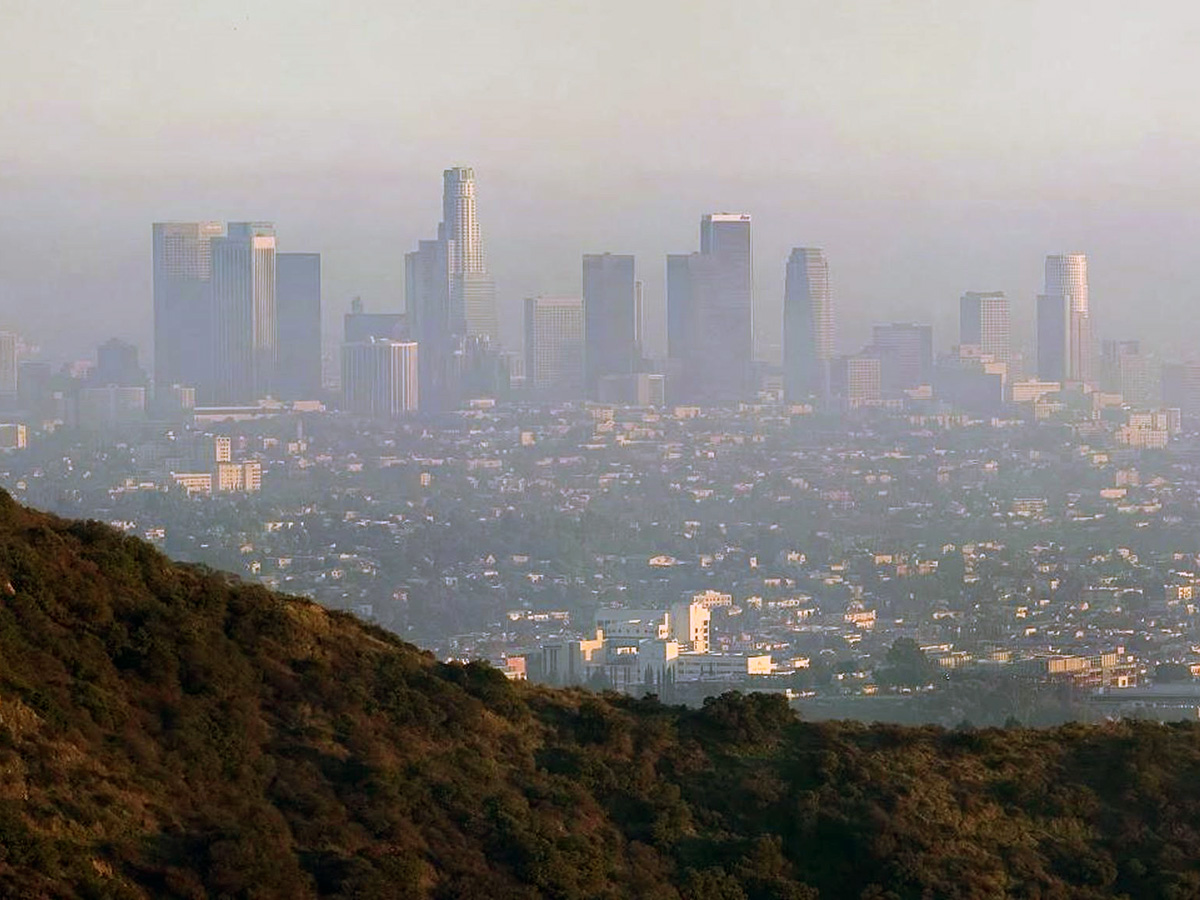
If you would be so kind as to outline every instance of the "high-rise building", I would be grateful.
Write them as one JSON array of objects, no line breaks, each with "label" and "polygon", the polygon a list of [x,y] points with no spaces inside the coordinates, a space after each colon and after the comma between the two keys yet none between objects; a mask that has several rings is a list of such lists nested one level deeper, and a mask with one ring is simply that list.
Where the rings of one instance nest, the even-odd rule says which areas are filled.
[{"label": "high-rise building", "polygon": [[152,226],[154,329],[154,377],[156,386],[161,389],[177,384],[207,388],[211,380],[213,360],[213,336],[212,298],[209,291],[211,272],[211,241],[225,234],[225,226],[220,222],[156,223]]},{"label": "high-rise building", "polygon": [[1064,301],[1061,296],[1042,294],[1037,297],[1035,334],[1036,374],[1038,380],[1046,382],[1062,382],[1067,380],[1067,338],[1068,332]]},{"label": "high-rise building", "polygon": [[469,168],[450,168],[443,172],[443,216],[436,240],[419,241],[418,249],[405,255],[405,304],[412,335],[420,345],[422,405],[429,409],[453,408],[477,383],[490,380],[479,375],[500,370],[495,287],[486,264],[478,218],[474,172]]},{"label": "high-rise building", "polygon": [[419,372],[418,343],[373,338],[362,342],[343,344],[341,353],[343,408],[356,414],[381,418],[396,418],[419,411]]},{"label": "high-rise building", "polygon": [[1008,300],[1004,292],[965,292],[960,299],[960,328],[959,343],[964,346],[976,346],[984,354],[992,357],[995,361],[1007,363],[1011,357],[1010,334],[1010,313]]},{"label": "high-rise building", "polygon": [[276,302],[278,358],[276,376],[276,393],[282,400],[314,399],[321,391],[321,259],[319,253],[277,253],[276,258]]},{"label": "high-rise building", "polygon": [[881,361],[876,355],[858,354],[835,359],[831,368],[831,380],[833,393],[840,397],[843,404],[850,409],[879,405],[882,400],[882,368]]},{"label": "high-rise building", "polygon": [[220,404],[250,403],[274,391],[277,361],[276,263],[274,227],[270,223],[229,223],[227,236],[212,239],[212,274],[210,284],[213,308],[214,360],[211,396],[206,400]]},{"label": "high-rise building", "polygon": [[[1090,312],[1086,255],[1081,254],[1047,255],[1045,266],[1045,290],[1038,300],[1039,368],[1042,355],[1042,329],[1044,323],[1047,361],[1058,358],[1059,351],[1051,349],[1050,344],[1055,343],[1061,330],[1063,380],[1080,382],[1092,380],[1093,339]],[[1060,317],[1062,321],[1061,325],[1055,320]]]},{"label": "high-rise building", "polygon": [[18,344],[17,335],[12,332],[0,332],[0,395],[15,395],[18,389]]},{"label": "high-rise building", "polygon": [[645,321],[644,296],[644,282],[640,280],[635,280],[635,308],[634,312],[635,344],[635,353],[639,364],[644,359],[645,347],[644,325]]},{"label": "high-rise building", "polygon": [[410,329],[407,314],[394,312],[382,313],[365,311],[361,299],[356,297],[351,304],[351,310],[343,316],[343,343],[361,343],[374,338],[403,341],[415,339],[416,335]]},{"label": "high-rise building", "polygon": [[114,338],[100,345],[97,349],[97,364],[89,379],[93,385],[102,386],[110,385],[121,386],[145,386],[146,378],[138,363],[138,351],[136,345]]},{"label": "high-rise building", "polygon": [[635,371],[637,336],[637,286],[634,256],[607,254],[584,254],[582,276],[585,325],[585,347],[584,351],[586,396],[590,399],[599,399],[601,382],[606,379],[623,378],[628,382]]},{"label": "high-rise building", "polygon": [[584,391],[584,312],[582,299],[575,297],[532,297],[525,300],[525,327],[526,383],[539,393],[559,399],[580,399]]},{"label": "high-rise building", "polygon": [[22,361],[18,366],[17,387],[18,397],[21,407],[37,416],[47,416],[52,408],[52,398],[53,370],[50,363],[39,361]]},{"label": "high-rise building", "polygon": [[470,336],[485,336],[494,344],[498,343],[498,322],[494,284],[486,264],[477,211],[475,176],[473,168],[455,167],[443,172],[443,218],[439,231],[439,240],[445,241],[449,274],[449,295],[452,320],[465,322],[465,333]]},{"label": "high-rise building", "polygon": [[833,358],[835,327],[827,260],[822,249],[815,248],[794,248],[789,257],[786,270],[784,309],[784,388],[786,398],[793,403],[815,397],[823,402],[828,401],[830,386],[830,365]]},{"label": "high-rise building", "polygon": [[896,393],[931,383],[933,363],[932,325],[909,323],[891,323],[873,326],[873,340],[870,352],[880,359],[881,383],[884,393]]},{"label": "high-rise building", "polygon": [[671,392],[690,401],[716,405],[735,402],[747,395],[753,351],[753,300],[751,218],[748,214],[707,214],[701,220],[701,248],[699,253],[667,256],[669,354],[680,362],[682,383]]}]

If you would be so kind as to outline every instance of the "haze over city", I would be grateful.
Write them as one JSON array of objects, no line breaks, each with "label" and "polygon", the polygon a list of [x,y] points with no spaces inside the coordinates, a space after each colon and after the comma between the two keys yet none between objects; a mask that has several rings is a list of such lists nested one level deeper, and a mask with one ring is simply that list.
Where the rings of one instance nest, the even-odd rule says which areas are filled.
[{"label": "haze over city", "polygon": [[1005,290],[1013,304],[1014,340],[1027,341],[1046,253],[1088,253],[1096,337],[1131,335],[1179,358],[1190,354],[1191,334],[1178,326],[1196,301],[1191,249],[1200,239],[1200,179],[1193,164],[1200,122],[1191,99],[1200,13],[1191,3],[1158,4],[1138,17],[1112,3],[954,3],[858,4],[780,3],[433,4],[207,3],[198,7],[7,0],[0,32],[0,319],[57,356],[88,356],[99,334],[129,338],[150,354],[149,221],[271,219],[288,249],[322,252],[327,333],[355,295],[377,310],[403,304],[403,256],[439,217],[439,172],[448,165],[473,165],[479,179],[479,206],[506,346],[520,346],[523,297],[579,293],[579,254],[607,250],[635,254],[646,288],[648,348],[665,353],[664,254],[692,250],[701,213],[728,210],[753,214],[757,355],[777,358],[785,260],[792,246],[821,246],[828,254],[839,315],[839,351],[861,347],[873,321],[930,320],[939,347],[953,342],[958,296],[965,291]]}]

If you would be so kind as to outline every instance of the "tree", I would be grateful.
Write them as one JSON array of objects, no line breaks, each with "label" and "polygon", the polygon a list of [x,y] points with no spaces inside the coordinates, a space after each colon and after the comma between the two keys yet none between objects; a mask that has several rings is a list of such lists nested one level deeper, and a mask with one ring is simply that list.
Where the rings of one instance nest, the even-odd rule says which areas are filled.
[{"label": "tree", "polygon": [[939,675],[937,664],[931,662],[915,640],[908,638],[897,638],[889,649],[886,658],[886,665],[876,672],[877,681],[889,685],[914,687],[929,684]]}]

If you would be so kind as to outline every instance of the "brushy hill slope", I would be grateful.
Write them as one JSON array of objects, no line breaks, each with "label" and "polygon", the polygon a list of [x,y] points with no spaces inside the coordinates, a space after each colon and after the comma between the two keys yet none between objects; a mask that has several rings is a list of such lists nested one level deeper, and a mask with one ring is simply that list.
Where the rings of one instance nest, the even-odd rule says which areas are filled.
[{"label": "brushy hill slope", "polygon": [[512,685],[485,665],[447,666],[369,625],[202,570],[173,565],[148,546],[95,523],[67,522],[21,508],[0,493],[0,897],[199,897],[692,898],[1077,897],[1195,897],[1200,889],[1200,727],[1147,725],[969,732],[800,723],[776,697],[729,695],[692,712],[637,700]]}]

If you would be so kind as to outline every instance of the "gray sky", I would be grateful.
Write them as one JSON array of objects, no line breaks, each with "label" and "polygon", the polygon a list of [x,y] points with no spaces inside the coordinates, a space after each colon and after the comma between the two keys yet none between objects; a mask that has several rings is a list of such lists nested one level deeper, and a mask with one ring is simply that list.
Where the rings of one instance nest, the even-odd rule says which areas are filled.
[{"label": "gray sky", "polygon": [[1007,289],[1020,316],[1028,316],[1046,252],[1088,252],[1097,330],[1151,339],[1173,356],[1190,353],[1197,296],[1192,249],[1200,239],[1198,4],[1189,3],[1041,2],[824,2],[748,0],[405,2],[0,0],[0,324],[19,328],[54,352],[82,355],[110,334],[135,339],[148,352],[150,328],[150,221],[165,219],[274,219],[283,249],[322,251],[330,322],[356,293],[373,309],[402,303],[403,253],[437,227],[441,168],[468,163],[478,171],[482,225],[508,336],[519,341],[519,301],[526,294],[578,292],[582,251],[635,252],[653,305],[661,306],[664,253],[696,249],[700,214],[721,209],[754,213],[760,338],[775,339],[786,251],[793,245],[825,246],[829,256],[844,350],[864,342],[871,320],[917,318],[934,321],[937,344],[951,343],[961,291]]}]

